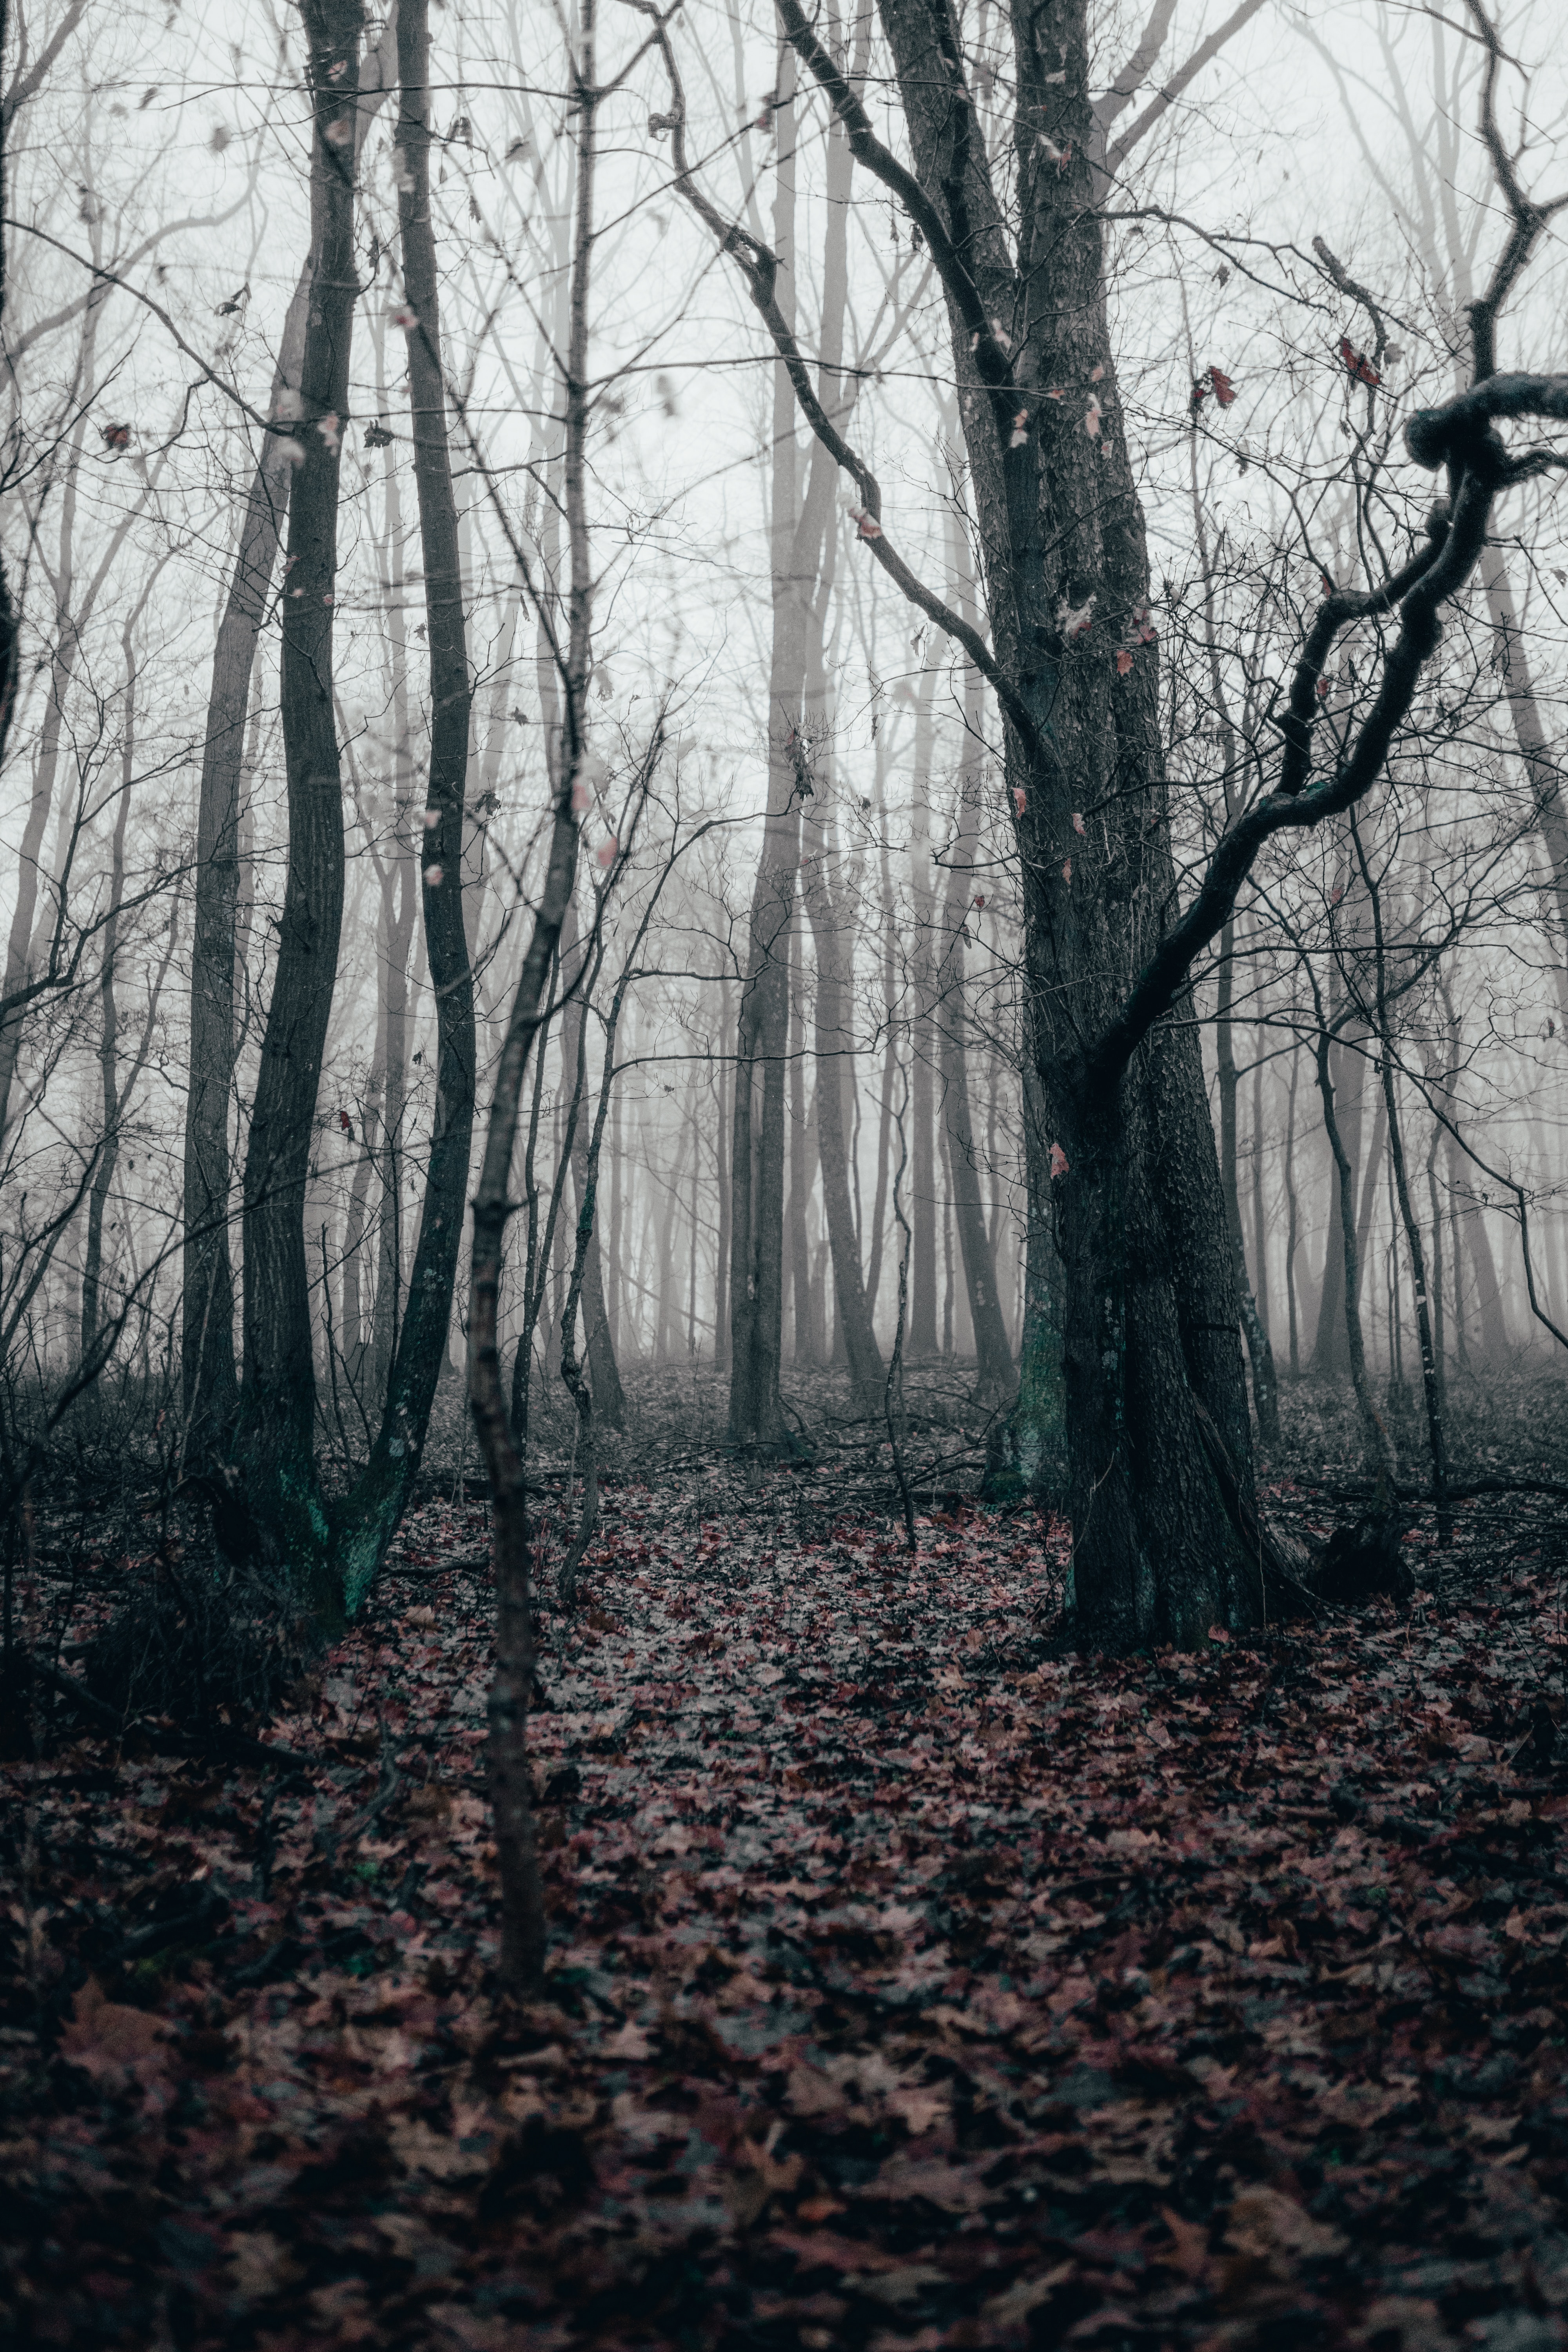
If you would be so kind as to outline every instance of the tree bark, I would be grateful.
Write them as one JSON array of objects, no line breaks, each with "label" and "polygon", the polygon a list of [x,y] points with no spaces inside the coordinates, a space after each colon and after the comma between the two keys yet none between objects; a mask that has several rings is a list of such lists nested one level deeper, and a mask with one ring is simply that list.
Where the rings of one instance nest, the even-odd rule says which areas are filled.
[{"label": "tree bark", "polygon": [[910,1129],[911,1241],[910,1248],[908,1356],[918,1360],[938,1353],[937,1184],[934,1153],[934,1079],[936,1044],[933,1011],[936,920],[931,864],[930,822],[933,740],[932,712],[938,671],[935,662],[928,661],[921,677],[917,704],[911,790],[912,984],[916,1008],[911,1046]]},{"label": "tree bark", "polygon": [[1292,1046],[1282,1174],[1288,1206],[1285,1265],[1290,1376],[1293,1381],[1300,1377],[1300,1332],[1295,1267],[1299,1239],[1299,1207],[1294,1160],[1296,1101],[1299,1078],[1300,1047]]},{"label": "tree bark", "polygon": [[[100,1338],[104,1217],[117,1168],[122,1120],[127,1100],[146,1058],[163,973],[154,990],[141,1049],[128,1085],[121,1087],[117,971],[119,919],[123,901],[125,841],[134,775],[137,670],[133,635],[151,590],[151,581],[121,632],[125,677],[120,791],[111,841],[108,912],[103,932],[100,983],[100,1042],[102,1139],[90,1188],[81,1285],[79,1358],[89,1361]],[[172,955],[178,902],[170,916],[170,944],[163,961],[164,973]]]},{"label": "tree bark", "polygon": [[1226,1221],[1236,1268],[1237,1288],[1252,1372],[1254,1402],[1260,1437],[1266,1445],[1277,1444],[1279,1432],[1277,1390],[1272,1354],[1247,1276],[1240,1203],[1237,1159],[1237,1105],[1238,1076],[1234,1049],[1234,921],[1227,921],[1221,932],[1215,1034],[1220,1116],[1220,1165]]},{"label": "tree bark", "polygon": [[[328,1562],[328,1525],[313,1464],[316,1390],[303,1214],[320,1080],[337,968],[344,872],[341,771],[333,707],[332,660],[341,432],[348,412],[349,361],[355,299],[353,122],[358,80],[360,14],[354,0],[302,0],[312,97],[311,246],[315,266],[300,364],[300,426],[288,527],[288,591],[282,602],[282,709],[289,814],[288,866],[275,967],[244,1170],[245,1376],[236,1450],[251,1538],[265,1557],[289,1568],[325,1618],[336,1618],[342,1603]],[[340,123],[351,133],[342,145],[326,134]]]},{"label": "tree bark", "polygon": [[1317,1076],[1326,1132],[1338,1175],[1340,1226],[1342,1256],[1344,1316],[1351,1376],[1362,1416],[1367,1448],[1369,1471],[1382,1497],[1391,1493],[1398,1475],[1394,1450],[1386,1427],[1375,1406],[1366,1370],[1360,1306],[1361,1250],[1353,1209],[1354,1170],[1339,1129],[1330,1063],[1330,1034],[1326,1024],[1321,1027],[1316,1055]]},{"label": "tree bark", "polygon": [[[1016,24],[1018,120],[1047,134],[1067,160],[1058,167],[1028,159],[1021,252],[1015,268],[966,89],[959,36],[948,5],[889,0],[883,10],[922,196],[963,253],[979,315],[1006,323],[1012,383],[993,391],[994,344],[950,287],[948,310],[996,662],[1019,686],[1005,712],[1008,784],[1016,812],[1026,897],[1026,957],[1047,1126],[1066,1166],[1057,1183],[1065,1266],[1065,1355],[1075,1542],[1071,1602],[1086,1636],[1121,1647],[1152,1638],[1195,1645],[1212,1622],[1255,1622],[1263,1608],[1258,1563],[1238,1530],[1251,1507],[1251,1455],[1229,1239],[1200,1059],[1184,1021],[1154,1030],[1125,1063],[1084,1064],[1082,1040],[1107,1033],[1174,896],[1153,650],[1138,633],[1151,593],[1145,539],[1110,359],[1101,243],[1086,154],[1092,135],[1085,0],[1049,0]],[[1092,598],[1089,628],[1066,632],[1062,616]],[[1230,1465],[1227,1494],[1205,1432]],[[1138,649],[1124,677],[1114,657],[1131,642]]]},{"label": "tree bark", "polygon": [[[1392,1173],[1411,1263],[1439,1544],[1446,1546],[1452,1541],[1453,1525],[1449,1498],[1445,1413],[1439,1363],[1429,1306],[1424,1248],[1407,1177],[1396,1090],[1394,1040],[1388,1003],[1387,954],[1380,893],[1352,815],[1352,829],[1363,877],[1368,893],[1374,931],[1375,1015],[1379,1046],[1379,1062]],[[1391,1345],[1391,1376],[1395,1349]]]},{"label": "tree bark", "polygon": [[[588,1378],[592,1387],[592,1417],[604,1426],[619,1430],[625,1423],[625,1399],[605,1305],[597,1221],[593,1212],[590,1187],[596,1189],[598,1121],[588,1119],[585,1091],[572,1121],[571,1160],[578,1218],[576,1248],[583,1254],[580,1270],[574,1265],[570,1280],[580,1297],[585,1327]],[[587,1006],[581,988],[569,994],[563,1027],[563,1067],[570,1082],[584,1062]],[[570,963],[573,925],[569,918],[564,952]],[[579,954],[585,960],[592,942],[582,941]],[[606,1059],[605,1086],[607,1089],[611,1065]],[[571,1308],[574,1336],[575,1305]]]},{"label": "tree bark", "polygon": [[805,1034],[801,929],[798,918],[791,922],[789,943],[789,1108],[788,1180],[784,1251],[793,1317],[793,1360],[797,1364],[816,1363],[820,1357],[820,1337],[813,1318],[807,1206],[814,1181],[809,1140],[813,1129],[806,1112]]},{"label": "tree bark", "polygon": [[[182,1273],[182,1355],[187,1457],[195,1464],[224,1448],[239,1406],[234,1344],[234,1285],[228,1224],[231,1180],[229,1126],[238,1028],[234,1007],[241,806],[246,730],[258,640],[270,593],[293,474],[285,436],[266,436],[253,475],[214,657],[198,803],[190,1013],[191,1034],[184,1157],[185,1239]],[[313,249],[306,259],[288,310],[268,411],[300,389],[307,313],[317,260]]]},{"label": "tree bark", "polygon": [[431,214],[428,0],[399,0],[396,26],[400,94],[396,140],[404,159],[399,197],[404,284],[417,325],[407,331],[414,471],[419,512],[431,694],[430,759],[422,833],[421,880],[426,950],[437,1016],[437,1092],[422,1208],[409,1288],[377,1436],[363,1475],[333,1515],[333,1555],[345,1606],[353,1614],[374,1578],[412,1490],[447,1347],[469,1170],[475,1107],[476,1050],[472,980],[461,883],[472,695],[442,361],[438,271]]},{"label": "tree bark", "polygon": [[[973,863],[984,713],[979,674],[966,663],[963,686],[964,733],[957,782],[955,834],[943,905],[934,1018],[940,1040],[942,1111],[958,1239],[975,1348],[977,1402],[987,1410],[999,1406],[1012,1391],[1014,1366],[997,1291],[994,1254],[985,1221],[973,1129],[968,1076],[967,1003],[964,950],[973,896]],[[960,607],[970,605],[969,583],[960,572]]]}]

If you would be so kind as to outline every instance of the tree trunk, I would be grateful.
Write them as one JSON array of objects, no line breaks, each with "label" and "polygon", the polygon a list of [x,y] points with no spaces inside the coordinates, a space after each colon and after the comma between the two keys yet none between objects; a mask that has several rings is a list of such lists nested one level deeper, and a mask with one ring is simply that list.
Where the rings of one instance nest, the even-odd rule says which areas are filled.
[{"label": "tree trunk", "polygon": [[1300,1057],[1300,1046],[1293,1046],[1291,1051],[1287,1123],[1283,1164],[1283,1176],[1288,1209],[1285,1262],[1290,1377],[1294,1382],[1300,1376],[1300,1328],[1295,1272],[1299,1228],[1299,1211],[1294,1160],[1295,1120]]},{"label": "tree trunk", "polygon": [[930,830],[933,737],[932,715],[938,667],[928,660],[921,677],[917,705],[911,789],[912,985],[916,1007],[911,1045],[910,1104],[910,1240],[907,1355],[913,1360],[934,1357],[938,1351],[937,1182],[934,1155],[934,1080],[936,1041],[933,1010],[935,949],[935,897],[931,880]]},{"label": "tree trunk", "polygon": [[352,1614],[374,1578],[412,1490],[447,1347],[468,1180],[475,1107],[476,1052],[472,980],[461,887],[472,694],[442,365],[438,272],[431,215],[428,0],[400,0],[396,26],[400,96],[397,143],[404,158],[399,203],[405,289],[418,324],[407,333],[414,470],[419,511],[431,696],[430,760],[422,836],[424,939],[437,1016],[436,1104],[411,1281],[376,1441],[363,1475],[333,1515],[333,1553],[345,1605]]},{"label": "tree trunk", "polygon": [[[592,1418],[602,1425],[619,1431],[625,1424],[625,1399],[605,1305],[597,1221],[593,1213],[589,1163],[591,1122],[587,1115],[585,1091],[573,1124],[571,1156],[583,1264],[572,1277],[581,1300],[586,1336],[588,1377],[592,1389]],[[573,1083],[585,1039],[586,1006],[583,990],[569,996],[563,1028],[563,1057],[568,1083]],[[610,1064],[606,1061],[602,1093],[610,1087]],[[580,952],[586,956],[590,944],[584,942]],[[575,1400],[577,1390],[568,1382]],[[597,1148],[593,1154],[596,1171]],[[568,936],[568,953],[574,943]]]},{"label": "tree trunk", "polygon": [[425,558],[426,623],[431,661],[431,762],[423,838],[425,937],[437,1013],[437,1103],[408,1308],[400,1327],[379,1429],[364,1474],[349,1495],[329,1510],[316,1479],[313,1452],[315,1386],[302,1214],[342,920],[344,854],[332,670],[340,432],[345,415],[353,305],[353,171],[330,127],[354,121],[358,12],[347,0],[307,0],[317,152],[312,190],[315,275],[301,363],[301,453],[289,515],[289,596],[284,600],[282,699],[289,815],[289,874],[245,1174],[246,1364],[238,1450],[251,1541],[288,1569],[329,1623],[357,1608],[379,1565],[412,1487],[447,1340],[475,1105],[472,997],[459,885],[470,697],[442,383],[435,251],[429,215],[427,20],[419,0],[399,12],[404,281],[417,322],[407,331],[414,455]]},{"label": "tree trunk", "polygon": [[847,1070],[851,1050],[847,1012],[849,994],[845,966],[849,911],[836,902],[825,831],[815,803],[827,791],[828,762],[824,759],[818,768],[819,787],[807,819],[806,854],[802,866],[802,893],[812,923],[816,965],[815,1045],[816,1066],[816,1119],[824,1208],[834,1280],[837,1332],[847,1359],[852,1386],[862,1414],[881,1414],[887,1375],[876,1342],[865,1288],[850,1190],[844,1115]]},{"label": "tree trunk", "polygon": [[[773,368],[772,501],[773,642],[768,696],[768,787],[763,845],[752,898],[737,1032],[735,1098],[732,1124],[731,1359],[729,1433],[731,1444],[774,1453],[791,1449],[778,1384],[782,1338],[786,1055],[789,1026],[788,939],[799,858],[799,801],[796,766],[804,672],[804,611],[795,572],[798,448],[793,392],[782,363]],[[773,240],[782,263],[780,295],[793,311],[795,281],[795,82],[793,51],[782,54],[776,112],[778,152]]]},{"label": "tree trunk", "polygon": [[1006,1503],[1027,1492],[1051,1508],[1067,1501],[1068,1461],[1063,1357],[1063,1286],[1061,1260],[1057,1239],[1043,1103],[1033,1052],[1026,1037],[1022,1072],[1024,1150],[1027,1221],[1025,1248],[1023,1324],[1020,1337],[1018,1396],[1013,1410],[1000,1427],[987,1464],[985,1491],[988,1498]]},{"label": "tree trunk", "polygon": [[[979,675],[966,663],[963,693],[965,729],[957,782],[955,834],[943,906],[934,1019],[940,1040],[942,1108],[951,1185],[977,1365],[976,1399],[984,1409],[996,1409],[1011,1392],[1014,1367],[997,1291],[994,1255],[986,1225],[973,1130],[968,1077],[967,1003],[964,948],[973,896],[976,815],[980,789],[979,758],[984,716]],[[961,572],[960,609],[972,604],[967,581]]]},{"label": "tree trunk", "polygon": [[794,1328],[793,1359],[797,1366],[817,1361],[818,1339],[812,1315],[810,1249],[807,1232],[807,1205],[814,1180],[808,1146],[811,1129],[806,1114],[801,927],[798,919],[792,922],[789,943],[789,1160],[785,1235],[785,1264],[788,1269]]},{"label": "tree trunk", "polygon": [[354,121],[361,17],[353,0],[303,0],[315,115],[311,175],[312,287],[301,358],[301,427],[288,520],[288,592],[282,602],[282,708],[289,814],[288,867],[271,991],[244,1172],[245,1375],[237,1447],[251,1536],[265,1557],[288,1567],[329,1619],[342,1608],[327,1559],[327,1523],[314,1473],[315,1375],[303,1216],[320,1080],[337,967],[344,871],[341,774],[331,688],[341,426],[348,413],[349,360],[355,298],[353,150],[326,138],[329,126]]},{"label": "tree trunk", "polygon": [[[1026,898],[1026,960],[1047,1133],[1065,1164],[1057,1181],[1065,1267],[1065,1356],[1075,1548],[1071,1601],[1085,1636],[1124,1648],[1153,1638],[1194,1647],[1213,1622],[1255,1623],[1263,1601],[1257,1552],[1241,1532],[1251,1508],[1251,1457],[1232,1257],[1202,1068],[1187,1003],[1132,1052],[1116,1046],[1112,1024],[1175,896],[1153,652],[1146,639],[1150,566],[1110,357],[1101,242],[1086,153],[1091,135],[1086,0],[1051,0],[1017,23],[1018,117],[1051,138],[1066,160],[1026,174],[1022,254],[1015,268],[965,86],[958,34],[949,8],[889,0],[883,10],[921,191],[963,253],[981,314],[1007,321],[1010,384],[993,391],[995,338],[949,295],[952,345],[997,665],[1020,685],[1006,711],[1007,782],[1017,817]],[[1068,397],[1022,401],[1012,384],[1068,388]],[[1063,625],[1092,597],[1089,627]],[[1086,1061],[1085,1039],[1108,1041]],[[1125,677],[1115,656],[1135,647]]]},{"label": "tree trunk", "polygon": [[[235,968],[245,733],[258,640],[272,586],[292,478],[289,440],[275,435],[265,437],[251,483],[214,660],[198,803],[191,1003],[190,1076],[184,1137],[184,1244],[182,1294],[182,1354],[188,1457],[196,1463],[226,1443],[238,1407],[238,1383],[234,1348],[234,1298],[228,1223],[231,1175],[229,1126],[237,1032],[235,1012]],[[316,260],[313,250],[305,262],[288,310],[268,410],[274,415],[300,387],[307,314]]]},{"label": "tree trunk", "polygon": [[90,1357],[99,1335],[104,1216],[117,1165],[124,1097],[120,1085],[118,1003],[116,986],[119,918],[123,900],[125,841],[134,772],[137,670],[133,633],[150,592],[151,582],[121,632],[125,668],[124,709],[120,792],[111,842],[109,901],[103,933],[100,984],[100,1028],[99,1055],[100,1066],[102,1140],[89,1193],[86,1246],[82,1267],[79,1349],[83,1362]]},{"label": "tree trunk", "polygon": [[1362,1415],[1367,1447],[1368,1467],[1382,1499],[1385,1501],[1396,1477],[1396,1455],[1385,1424],[1376,1409],[1366,1370],[1360,1306],[1361,1272],[1363,1252],[1353,1213],[1354,1170],[1339,1129],[1331,1068],[1329,1032],[1321,1028],[1317,1054],[1317,1075],[1325,1128],[1339,1179],[1340,1226],[1343,1270],[1342,1294],[1351,1377]]},{"label": "tree trunk", "polygon": [[[729,1096],[733,1076],[727,1059],[720,1064],[717,1090],[718,1110],[713,1148],[718,1201],[718,1228],[715,1267],[715,1371],[721,1373],[729,1369],[731,1336],[728,1288],[731,1244],[731,1176],[727,1150],[731,1129]],[[616,1159],[614,1226],[616,1236],[612,1252],[618,1284],[620,1263],[620,1113],[617,1100],[614,1145]],[[720,977],[720,1035],[727,1042],[732,1033],[730,980],[726,972]]]},{"label": "tree trunk", "polygon": [[1220,1110],[1220,1165],[1227,1228],[1235,1264],[1237,1293],[1252,1371],[1254,1401],[1260,1437],[1267,1446],[1279,1443],[1278,1399],[1272,1355],[1247,1276],[1239,1195],[1237,1159],[1237,1072],[1234,1049],[1234,921],[1227,920],[1221,932],[1216,1021],[1216,1051]]}]

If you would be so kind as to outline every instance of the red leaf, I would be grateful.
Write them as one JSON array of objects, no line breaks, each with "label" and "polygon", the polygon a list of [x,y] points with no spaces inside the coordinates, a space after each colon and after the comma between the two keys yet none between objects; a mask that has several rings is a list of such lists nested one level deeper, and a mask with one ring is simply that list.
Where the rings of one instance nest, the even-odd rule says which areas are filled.
[{"label": "red leaf", "polygon": [[1227,408],[1235,402],[1236,394],[1231,378],[1219,369],[1211,367],[1209,371],[1209,377],[1219,408]]},{"label": "red leaf", "polygon": [[1381,376],[1368,358],[1352,345],[1348,337],[1342,337],[1340,347],[1341,354],[1347,370],[1354,380],[1373,388],[1381,384]]},{"label": "red leaf", "polygon": [[1130,650],[1124,647],[1118,649],[1115,658],[1117,671],[1120,676],[1126,677],[1132,667],[1133,658]]}]

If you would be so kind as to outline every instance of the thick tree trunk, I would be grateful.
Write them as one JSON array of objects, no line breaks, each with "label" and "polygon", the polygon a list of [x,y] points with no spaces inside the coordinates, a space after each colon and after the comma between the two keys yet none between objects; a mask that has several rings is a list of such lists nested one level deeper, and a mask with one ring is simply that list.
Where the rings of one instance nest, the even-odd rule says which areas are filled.
[{"label": "thick tree trunk", "polygon": [[[1014,267],[965,88],[960,37],[948,6],[888,0],[883,11],[921,188],[963,251],[984,315],[1006,321],[1012,378],[1035,397],[990,388],[991,352],[955,298],[949,298],[955,362],[995,655],[1027,710],[1007,713],[1007,779],[1017,814],[1026,892],[1026,956],[1047,1132],[1064,1163],[1057,1182],[1065,1269],[1064,1346],[1074,1534],[1073,1605],[1086,1637],[1124,1647],[1154,1638],[1194,1646],[1215,1622],[1257,1622],[1264,1601],[1256,1552],[1240,1532],[1251,1508],[1251,1456],[1231,1252],[1202,1067],[1186,1003],[1124,1062],[1084,1062],[1083,1040],[1105,1035],[1175,898],[1153,652],[1148,641],[1149,565],[1136,486],[1120,414],[1106,315],[1100,232],[1085,154],[1092,135],[1085,0],[1050,0],[1017,22],[1018,118],[1051,139],[1067,161],[1026,175],[1021,261]],[[1132,647],[1131,670],[1121,676],[1115,656]],[[1089,626],[1064,622],[1089,604]]]}]

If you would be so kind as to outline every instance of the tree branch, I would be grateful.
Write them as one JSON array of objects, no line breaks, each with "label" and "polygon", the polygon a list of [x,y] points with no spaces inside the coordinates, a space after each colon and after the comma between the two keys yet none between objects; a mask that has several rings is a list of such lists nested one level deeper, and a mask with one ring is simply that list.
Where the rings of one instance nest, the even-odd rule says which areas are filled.
[{"label": "tree branch", "polygon": [[[822,87],[844,126],[854,159],[899,197],[922,233],[938,271],[973,340],[977,370],[989,387],[999,388],[1011,383],[1011,362],[987,316],[974,279],[952,243],[941,215],[916,179],[877,138],[861,100],[812,30],[796,0],[776,0],[779,19],[795,49]],[[645,0],[628,0],[628,5],[643,6]]]},{"label": "tree branch", "polygon": [[[860,538],[903,595],[958,642],[988,682],[1035,763],[1049,765],[1048,749],[1022,695],[1005,674],[981,635],[924,584],[889,542],[881,523],[881,493],[875,474],[836,429],[811,383],[808,368],[775,297],[777,257],[746,228],[727,220],[698,186],[685,151],[685,96],[668,33],[651,0],[626,0],[626,5],[656,21],[655,40],[664,62],[671,93],[670,111],[654,121],[671,136],[675,188],[706,224],[721,251],[735,258],[787,373],[805,419],[835,462],[857,482],[864,499]],[[858,100],[839,78],[849,104],[858,109]]]},{"label": "tree branch", "polygon": [[1159,57],[1168,32],[1177,0],[1154,0],[1153,9],[1134,50],[1102,97],[1090,109],[1102,139],[1111,124],[1125,109]]},{"label": "tree branch", "polygon": [[1132,123],[1126,135],[1109,152],[1104,167],[1109,176],[1120,172],[1134,147],[1233,36],[1260,9],[1264,0],[1242,0],[1229,17],[1201,45]]}]

